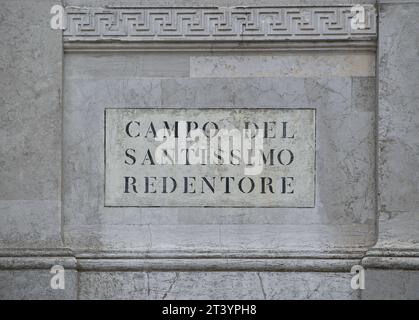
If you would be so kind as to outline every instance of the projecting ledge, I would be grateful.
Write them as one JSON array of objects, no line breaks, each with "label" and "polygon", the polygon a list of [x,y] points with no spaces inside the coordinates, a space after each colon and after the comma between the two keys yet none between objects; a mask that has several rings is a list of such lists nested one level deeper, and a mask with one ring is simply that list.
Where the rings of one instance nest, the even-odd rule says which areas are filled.
[{"label": "projecting ledge", "polygon": [[38,250],[0,250],[0,270],[41,269],[48,269],[57,264],[67,269],[75,269],[79,271],[207,271],[237,271],[310,272],[349,272],[352,266],[360,263],[364,251],[356,248],[339,251],[316,251],[250,252],[168,252],[133,252],[111,251],[106,252],[84,251],[75,252],[70,256],[66,250],[65,255],[54,254],[49,250],[42,252]]},{"label": "projecting ledge", "polygon": [[370,269],[409,270],[419,270],[419,250],[416,248],[398,248],[384,249],[372,248],[367,252],[365,257],[362,260],[362,264],[365,268]]}]

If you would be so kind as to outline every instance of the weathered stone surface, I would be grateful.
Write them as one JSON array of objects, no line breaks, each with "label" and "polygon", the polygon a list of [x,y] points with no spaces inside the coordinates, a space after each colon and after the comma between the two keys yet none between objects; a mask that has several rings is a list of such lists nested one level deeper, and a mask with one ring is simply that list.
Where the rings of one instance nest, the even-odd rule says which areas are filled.
[{"label": "weathered stone surface", "polygon": [[365,290],[362,291],[361,295],[362,299],[369,300],[415,300],[419,299],[419,271],[397,270],[375,270],[371,269],[366,271],[365,286]]},{"label": "weathered stone surface", "polygon": [[18,1],[1,1],[0,22],[0,93],[0,155],[0,246],[52,247],[60,245],[61,207],[61,109],[62,53],[61,32],[51,29],[49,25],[49,9],[57,1],[49,0],[36,1],[38,2]]},{"label": "weathered stone surface", "polygon": [[[65,146],[64,179],[66,227],[66,238],[69,243],[82,247],[95,244],[95,248],[163,248],[167,245],[171,248],[219,248],[263,248],[308,246],[313,248],[332,246],[364,246],[374,242],[374,125],[373,93],[369,93],[374,83],[374,78],[362,77],[347,78],[343,77],[322,79],[285,77],[279,78],[241,78],[187,79],[153,78],[101,80],[92,73],[88,76],[73,76],[66,79],[64,142]],[[195,209],[179,208],[104,208],[103,187],[104,158],[103,139],[103,119],[104,109],[109,106],[130,108],[134,106],[151,107],[184,107],[199,108],[219,106],[228,107],[288,107],[292,108],[313,107],[317,109],[317,146],[318,147],[316,209],[223,209],[199,208]],[[98,69],[105,62],[101,59]],[[135,241],[140,234],[142,240]]]},{"label": "weathered stone surface", "polygon": [[1,236],[0,241],[0,247],[47,247],[47,248],[61,245],[61,206],[57,200],[0,200],[0,232]]},{"label": "weathered stone surface", "polygon": [[198,299],[253,299],[257,300],[272,299],[358,299],[359,292],[352,289],[350,285],[351,273],[303,273],[237,272],[157,272],[146,273],[138,272],[125,273],[119,272],[81,272],[80,277],[80,299],[112,298],[121,299],[155,299],[172,300],[193,298]]},{"label": "weathered stone surface", "polygon": [[116,79],[143,78],[176,77],[176,78],[189,77],[189,72],[190,58],[188,53],[176,53],[158,52],[144,53],[139,55],[134,52],[121,53],[115,54],[111,52],[95,53],[87,54],[85,53],[76,52],[72,53],[66,53],[66,76],[73,78],[90,79],[88,78],[99,79]]},{"label": "weathered stone surface", "polygon": [[[331,51],[332,43],[304,44],[306,52],[296,46],[288,53],[286,45],[256,50],[236,42],[233,53],[222,47],[199,47],[156,52],[141,46],[123,47],[120,41],[89,47],[73,47],[65,55],[63,80],[61,32],[49,29],[50,7],[60,1],[1,1],[0,24],[0,247],[34,247],[40,250],[0,250],[0,299],[134,298],[139,299],[298,299],[336,298],[341,299],[418,299],[418,188],[418,89],[419,60],[417,26],[419,3],[415,1],[379,0],[378,97],[375,90],[373,41],[358,43],[352,39]],[[106,107],[129,108],[237,108],[242,107],[315,108],[317,116],[316,208],[104,208],[104,111]],[[337,5],[334,0],[210,0],[145,0],[140,5],[225,7],[238,6],[260,6]],[[72,261],[66,273],[66,291],[51,290],[49,265],[54,258],[46,248],[61,245],[61,235],[72,251],[65,258]],[[355,291],[350,288],[351,273],[345,271],[349,264],[357,264],[378,237],[378,244],[369,250],[362,262],[367,267],[365,291]],[[104,0],[68,0],[65,5],[103,7],[116,2]],[[375,0],[346,0],[343,5],[363,3],[376,4]],[[139,5],[133,0],[119,0],[117,5]],[[64,84],[64,111],[60,105],[62,80]],[[226,255],[243,258],[234,265]],[[193,267],[188,259],[197,262]]]},{"label": "weathered stone surface", "polygon": [[52,289],[50,283],[52,276],[49,269],[25,269],[23,270],[0,270],[0,300],[20,300],[24,299],[37,300],[63,300],[70,299],[72,300],[77,298],[77,272],[73,270],[69,270],[65,271],[65,289]]},{"label": "weathered stone surface", "polygon": [[[225,224],[223,220],[220,224],[199,222],[195,224],[190,223],[169,225],[163,221],[164,217],[170,214],[169,208],[153,211],[162,213],[152,219],[158,221],[149,226],[136,223],[127,226],[126,220],[117,224],[110,224],[121,219],[111,216],[110,211],[104,211],[106,224],[98,225],[66,225],[66,243],[78,250],[161,250],[189,250],[193,251],[246,250],[319,250],[331,248],[354,247],[363,247],[375,237],[370,225],[350,224],[335,225],[321,224],[305,224],[293,225],[290,216],[283,217],[283,221],[290,222],[272,225],[266,224],[241,224],[235,221],[235,217],[241,212],[230,210],[229,215],[234,224]],[[195,212],[200,211],[194,219],[207,216],[206,220],[210,219],[209,215],[216,215],[218,220],[221,220],[222,214],[217,214],[218,208],[210,208],[213,210],[197,210],[197,208],[190,208],[189,210],[183,209],[187,214],[187,218]],[[143,210],[121,210],[121,215],[128,219]],[[257,211],[252,210],[252,220],[257,219]],[[146,210],[150,215],[152,210]],[[170,218],[174,221],[177,216]],[[141,219],[141,215],[137,219]]]},{"label": "weathered stone surface", "polygon": [[284,76],[301,77],[321,77],[358,76],[362,77],[375,76],[375,56],[373,52],[361,53],[305,52],[297,55],[290,53],[269,53],[262,55],[244,54],[246,55],[213,55],[191,56],[190,61],[190,77],[195,78],[219,78],[224,77],[228,78],[253,77],[280,77]]},{"label": "weathered stone surface", "polygon": [[419,93],[418,89],[419,85],[419,40],[417,30],[419,3],[409,4],[380,4],[380,29],[378,67],[379,78],[378,87],[379,120],[378,153],[378,189],[379,193],[380,231],[378,246],[385,247],[419,247],[419,199],[417,195],[419,191],[419,141],[418,137],[419,119],[419,111],[418,107]]}]

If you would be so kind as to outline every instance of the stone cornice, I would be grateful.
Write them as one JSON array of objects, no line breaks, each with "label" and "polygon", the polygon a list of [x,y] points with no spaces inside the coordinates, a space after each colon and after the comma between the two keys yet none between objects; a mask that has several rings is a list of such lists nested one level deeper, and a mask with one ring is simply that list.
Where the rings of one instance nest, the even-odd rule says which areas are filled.
[{"label": "stone cornice", "polygon": [[122,43],[141,42],[210,42],[214,43],[223,42],[257,42],[336,41],[352,41],[375,40],[377,36],[376,11],[373,5],[364,5],[365,11],[365,29],[352,29],[351,24],[351,19],[354,15],[351,11],[351,5],[333,6],[261,7],[119,7],[93,8],[66,7],[67,24],[64,33],[64,39],[65,43],[96,42],[118,42]]},{"label": "stone cornice", "polygon": [[44,269],[48,269],[57,264],[61,265],[68,269],[74,269],[80,271],[244,271],[307,272],[349,272],[352,266],[359,264],[368,269],[376,269],[419,270],[419,250],[396,248],[383,250],[360,248],[344,248],[326,251],[307,251],[303,250],[289,251],[207,251],[203,252],[193,251],[127,251],[121,250],[107,251],[85,250],[55,249],[0,249],[0,270]]},{"label": "stone cornice", "polygon": [[43,252],[38,249],[0,249],[0,270],[44,269],[48,269],[57,264],[61,265],[68,269],[75,269],[79,271],[284,271],[301,272],[305,271],[320,272],[348,272],[353,265],[360,263],[365,251],[357,248],[348,248],[343,250],[325,251],[211,251],[200,252],[194,251],[115,251],[75,250],[70,255],[70,250],[57,250],[47,249]]}]

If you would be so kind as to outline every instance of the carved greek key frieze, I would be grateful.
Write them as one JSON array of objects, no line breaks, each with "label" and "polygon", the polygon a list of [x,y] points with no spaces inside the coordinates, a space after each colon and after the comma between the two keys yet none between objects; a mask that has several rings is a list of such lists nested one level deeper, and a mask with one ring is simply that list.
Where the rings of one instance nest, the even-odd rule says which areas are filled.
[{"label": "carved greek key frieze", "polygon": [[376,38],[376,14],[374,6],[364,6],[365,11],[362,15],[362,28],[354,28],[351,22],[356,13],[351,12],[351,6],[336,6],[334,7],[271,7],[195,8],[92,8],[66,8],[67,26],[64,32],[64,40],[68,42],[77,41],[115,40],[122,41],[242,41],[333,40],[368,40]]}]

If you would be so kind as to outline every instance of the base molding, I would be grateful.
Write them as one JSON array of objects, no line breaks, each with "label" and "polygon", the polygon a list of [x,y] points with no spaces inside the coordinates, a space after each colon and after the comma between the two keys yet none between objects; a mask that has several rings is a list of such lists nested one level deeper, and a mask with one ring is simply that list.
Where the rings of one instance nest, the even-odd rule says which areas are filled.
[{"label": "base molding", "polygon": [[55,265],[61,265],[66,269],[75,270],[77,266],[77,261],[71,250],[64,248],[31,249],[24,248],[14,249],[0,249],[0,270],[13,270],[36,269],[49,269]]},{"label": "base molding", "polygon": [[[411,249],[387,250],[375,248],[370,250],[358,248],[347,248],[336,250],[312,251],[297,250],[293,251],[280,250],[274,251],[108,251],[57,249],[0,249],[0,283],[4,284],[0,291],[0,299],[189,299],[193,298],[204,299],[365,299],[392,299],[402,297],[412,298],[417,296],[416,290],[419,279],[419,251]],[[351,268],[355,265],[362,265],[366,270],[366,290],[352,290],[351,285]],[[64,266],[66,290],[53,290],[50,285],[52,275],[50,271],[51,267],[58,264]]]},{"label": "base molding", "polygon": [[307,259],[309,258],[293,259],[288,258],[280,259],[204,259],[200,258],[198,259],[78,259],[77,263],[79,271],[174,271],[178,272],[183,271],[205,271],[209,272],[228,271],[233,271],[274,272],[348,272],[353,265],[359,264],[360,260],[346,259]]},{"label": "base molding", "polygon": [[137,271],[141,272],[158,271],[217,271],[306,272],[350,272],[353,265],[361,265],[368,269],[378,269],[419,270],[419,250],[415,248],[372,248],[368,250],[360,248],[348,248],[329,250],[294,250],[262,251],[258,250],[230,251],[215,251],[211,250],[203,251],[118,251],[72,250],[67,248],[34,249],[22,248],[0,249],[0,270],[41,269],[48,269],[55,265],[61,265],[65,268],[80,271]]},{"label": "base molding", "polygon": [[82,271],[136,271],[140,272],[159,271],[202,271],[209,272],[213,271],[296,272],[349,272],[352,266],[360,263],[365,251],[358,248],[340,250],[318,251],[297,250],[293,251],[171,251],[91,251],[63,249],[0,249],[0,270],[39,269],[47,269],[58,264],[66,268]]},{"label": "base molding", "polygon": [[371,248],[366,254],[362,260],[362,264],[365,268],[369,269],[398,270],[419,270],[419,248]]}]

